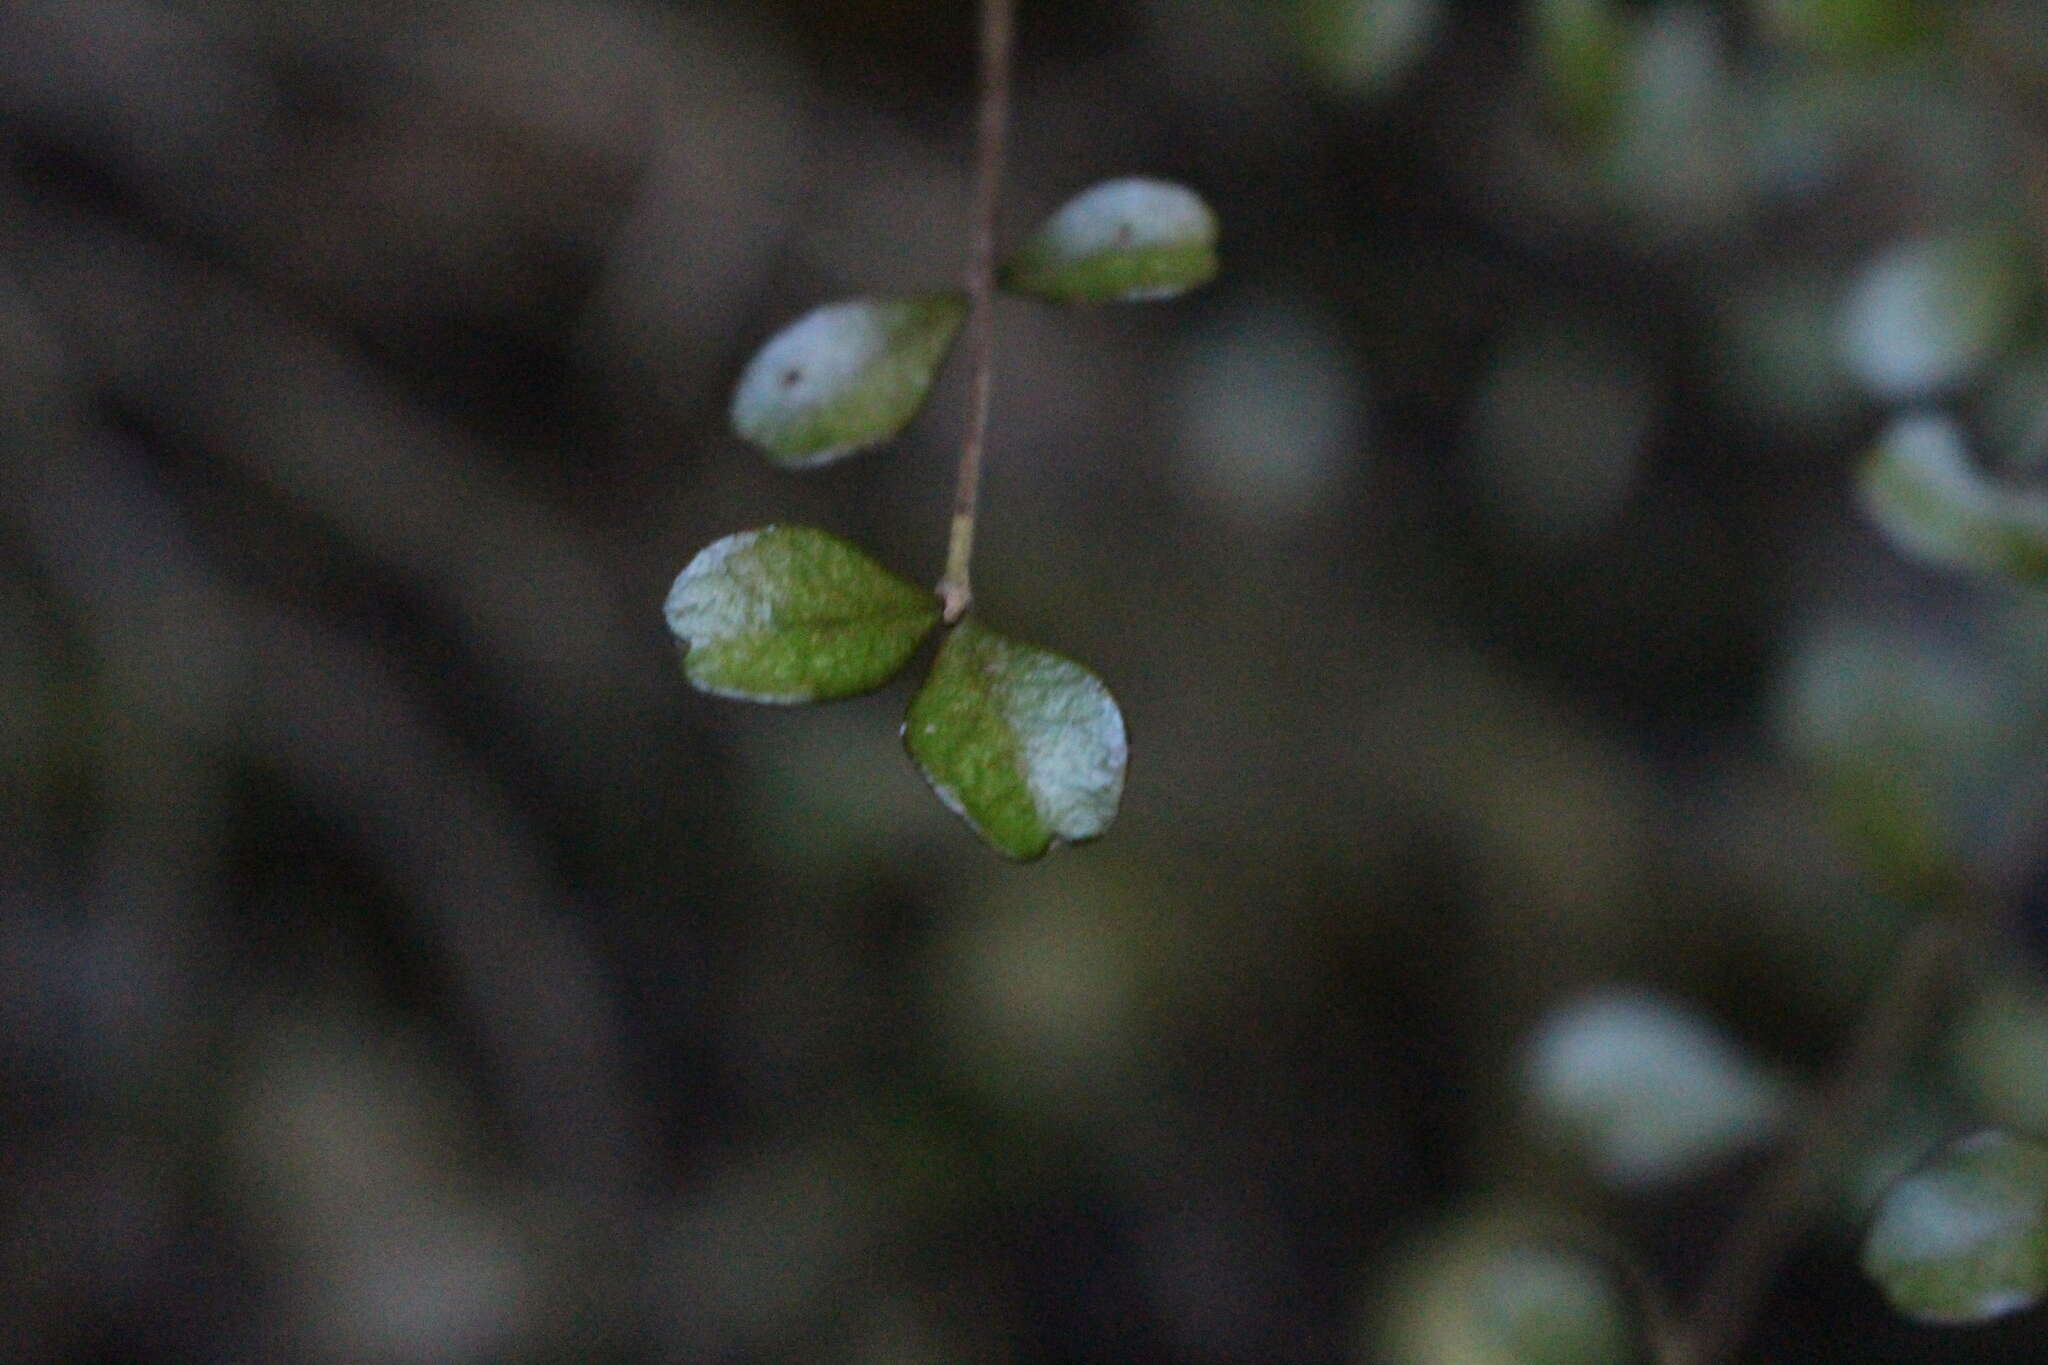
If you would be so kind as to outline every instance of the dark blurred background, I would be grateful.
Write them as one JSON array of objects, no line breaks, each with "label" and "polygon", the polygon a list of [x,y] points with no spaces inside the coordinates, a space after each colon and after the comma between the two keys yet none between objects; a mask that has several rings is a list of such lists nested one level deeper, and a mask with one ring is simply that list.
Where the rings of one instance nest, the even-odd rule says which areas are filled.
[{"label": "dark blurred background", "polygon": [[[1142,171],[1194,185],[1222,218],[1225,274],[1183,303],[1094,312],[1005,303],[977,588],[987,622],[1088,661],[1117,690],[1135,739],[1124,813],[1107,839],[1024,868],[999,862],[931,798],[896,744],[904,691],[793,713],[689,691],[658,610],[673,574],[713,537],[783,519],[849,534],[912,577],[938,577],[960,412],[960,373],[895,446],[805,477],[773,471],[727,431],[732,380],[775,327],[823,299],[953,281],[964,256],[973,8],[898,0],[0,0],[0,1358],[10,1362],[1447,1362],[1385,1326],[1386,1276],[1440,1220],[1500,1198],[1599,1211],[1681,1297],[1756,1167],[1738,1152],[1616,1192],[1528,1120],[1524,1043],[1560,1002],[1617,983],[1719,1029],[1756,1133],[1836,1052],[1906,915],[1827,822],[1814,767],[1897,759],[1975,845],[2003,847],[2001,783],[2041,771],[2048,624],[2039,602],[1909,565],[1856,512],[1850,468],[1895,411],[1942,405],[2015,477],[2042,460],[2038,237],[2048,40],[2035,7],[1837,4],[1023,1],[1008,236],[1094,180]],[[1767,1309],[1755,1360],[2038,1360],[2038,1319],[1957,1337],[1905,1325],[1858,1279],[1848,1217],[1809,1238]],[[2048,1007],[2023,977],[1930,1056],[1913,1098],[1930,1134],[1985,1109],[2048,1123]]]}]

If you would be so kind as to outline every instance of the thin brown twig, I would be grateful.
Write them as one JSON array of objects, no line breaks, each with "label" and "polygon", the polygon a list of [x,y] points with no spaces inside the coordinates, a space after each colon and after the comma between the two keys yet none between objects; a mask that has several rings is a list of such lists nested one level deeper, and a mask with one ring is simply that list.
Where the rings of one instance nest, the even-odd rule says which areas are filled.
[{"label": "thin brown twig", "polygon": [[1968,895],[1929,914],[1913,928],[1858,1026],[1846,1056],[1795,1135],[1742,1208],[1716,1255],[1685,1328],[1660,1354],[1664,1365],[1716,1365],[1742,1344],[1774,1275],[1809,1223],[1820,1194],[1851,1145],[1865,1132],[1922,1038],[1930,1014],[1991,918],[1985,898]]},{"label": "thin brown twig", "polygon": [[976,180],[965,282],[968,299],[969,398],[944,575],[938,587],[946,623],[956,623],[972,604],[970,565],[993,385],[995,264],[997,224],[1010,98],[1010,77],[1014,30],[1014,0],[982,0],[980,35],[980,88],[976,151]]}]

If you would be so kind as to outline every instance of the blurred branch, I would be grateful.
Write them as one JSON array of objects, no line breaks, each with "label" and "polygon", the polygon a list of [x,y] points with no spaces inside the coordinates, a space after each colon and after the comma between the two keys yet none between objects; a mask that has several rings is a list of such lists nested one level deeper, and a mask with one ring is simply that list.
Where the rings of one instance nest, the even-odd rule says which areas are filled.
[{"label": "blurred branch", "polygon": [[[555,1178],[592,1194],[619,1194],[639,1168],[637,1126],[603,977],[589,950],[562,918],[564,900],[519,822],[490,782],[435,733],[378,655],[328,626],[231,587],[194,545],[168,495],[85,418],[85,394],[67,398],[53,375],[33,410],[37,440],[0,443],[12,493],[6,513],[88,636],[116,658],[152,627],[149,677],[128,666],[108,670],[137,717],[164,715],[163,697],[208,679],[170,728],[217,764],[236,746],[289,781],[383,872],[399,902],[418,915],[421,933],[449,962],[466,1021],[492,1061],[499,1101],[533,1160]],[[154,837],[123,854],[146,859],[184,857]],[[178,622],[204,629],[163,629],[166,601],[179,607]]]},{"label": "blurred branch", "polygon": [[1781,1263],[1806,1231],[1819,1200],[1869,1126],[1920,1043],[1934,1011],[1959,970],[1977,953],[1997,919],[1996,900],[1972,887],[1929,912],[1911,930],[1856,1029],[1846,1055],[1797,1132],[1737,1214],[1714,1259],[1688,1322],[1661,1353],[1665,1365],[1716,1365],[1741,1345]]},{"label": "blurred branch", "polygon": [[226,275],[106,225],[37,213],[39,236],[20,257],[32,298],[83,351],[110,400],[176,439],[194,444],[317,519],[377,565],[441,602],[470,646],[498,672],[532,742],[561,773],[595,773],[596,782],[629,781],[649,760],[648,747],[634,741],[651,693],[620,684],[653,676],[647,653],[637,649],[597,558],[542,504],[522,491],[475,444],[412,406],[347,351]]},{"label": "blurred branch", "polygon": [[[156,5],[114,0],[67,4],[0,6],[0,113],[83,161],[122,192],[111,213],[71,213],[2,185],[0,217],[14,222],[23,287],[117,406],[177,439],[191,442],[324,525],[370,561],[442,604],[466,642],[504,678],[504,695],[552,772],[575,776],[600,793],[644,779],[656,754],[632,737],[646,728],[661,672],[627,620],[599,554],[553,509],[516,483],[478,440],[414,402],[362,359],[348,339],[314,326],[295,302],[253,284],[273,267],[256,226],[306,198],[307,186],[286,183],[276,88],[259,65],[199,22]],[[191,253],[152,237],[168,227],[167,240],[199,243]],[[247,276],[209,262],[222,257],[241,261]]]}]

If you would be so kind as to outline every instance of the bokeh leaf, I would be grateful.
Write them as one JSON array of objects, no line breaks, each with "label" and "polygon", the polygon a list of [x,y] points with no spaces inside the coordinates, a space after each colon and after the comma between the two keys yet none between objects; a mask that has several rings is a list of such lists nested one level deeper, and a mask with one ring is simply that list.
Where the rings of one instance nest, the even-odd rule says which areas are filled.
[{"label": "bokeh leaf", "polygon": [[731,414],[735,431],[784,467],[815,467],[895,437],[919,411],[965,317],[966,305],[961,294],[947,292],[893,298],[857,298],[821,306],[781,330],[757,352],[742,374],[734,395]]},{"label": "bokeh leaf", "polygon": [[1997,574],[2030,584],[2048,584],[2048,497],[2036,491],[2000,487],[1980,474],[1970,462],[1961,431],[1951,419],[1937,414],[1914,414],[1896,420],[1881,437],[1859,471],[1858,490],[1864,508],[1899,549],[1917,559],[1940,566]]},{"label": "bokeh leaf", "polygon": [[1960,1090],[1972,1103],[1975,1112],[1996,1123],[2011,1125],[2027,1132],[2048,1133],[2048,988],[2033,972],[2018,970],[1988,975],[1955,1016],[1947,1043],[1948,1068]]},{"label": "bokeh leaf", "polygon": [[1766,35],[1817,55],[1846,60],[1881,57],[1906,51],[1937,33],[1936,10],[1922,0],[1752,0],[1761,29]]},{"label": "bokeh leaf", "polygon": [[1078,842],[1100,836],[1113,820],[1121,794],[1127,760],[1126,732],[1119,708],[1101,680],[1072,660],[985,630],[970,619],[951,629],[927,681],[911,704],[903,729],[906,748],[939,797],[1002,853],[1022,861],[1040,857],[1056,842]]},{"label": "bokeh leaf", "polygon": [[1428,1229],[1391,1265],[1382,1288],[1378,1329],[1359,1357],[1403,1362],[1407,1365],[1641,1365],[1652,1358],[1641,1308],[1612,1265],[1574,1243],[1566,1229],[1512,1209],[1481,1210],[1460,1215]]},{"label": "bokeh leaf", "polygon": [[1106,181],[1080,193],[1057,210],[1002,267],[1001,282],[1006,289],[1061,302],[1092,303],[1161,299],[1175,296],[1208,282],[1218,272],[1216,216],[1194,192],[1176,184],[1141,177]]},{"label": "bokeh leaf", "polygon": [[1338,89],[1362,95],[1381,94],[1394,86],[1420,61],[1445,25],[1443,0],[1298,0],[1297,20],[1303,53],[1316,73]]},{"label": "bokeh leaf", "polygon": [[1547,95],[1568,129],[1584,137],[1602,133],[1612,124],[1619,106],[1630,31],[1615,0],[1528,0],[1534,54]]},{"label": "bokeh leaf", "polygon": [[1897,242],[1864,263],[1842,302],[1837,339],[1848,370],[1874,397],[1891,402],[1919,401],[1964,384],[2017,339],[2036,291],[2034,272],[2021,239],[1999,228],[1930,235]]},{"label": "bokeh leaf", "polygon": [[776,703],[799,703],[835,699],[874,690],[898,673],[939,620],[935,596],[883,568],[859,548],[825,532],[802,526],[772,526],[727,536],[702,550],[675,580],[664,608],[669,627],[683,646],[685,677],[700,690],[740,699]]},{"label": "bokeh leaf", "polygon": [[1971,1135],[1943,1150],[1929,1164],[1898,1182],[1882,1202],[1863,1247],[1862,1266],[1904,1316],[1928,1324],[1959,1325],[1988,1321],[2027,1308],[2048,1292],[2048,1148],[1998,1130]]},{"label": "bokeh leaf", "polygon": [[1647,991],[1611,988],[1583,995],[1553,1012],[1534,1033],[1525,1062],[1525,1087],[1541,1124],[1579,1150],[1602,1181],[1621,1188],[1650,1188],[1682,1177],[1771,1137],[1783,1120],[1787,1097],[1783,1084],[1764,1072],[1706,1019]]}]

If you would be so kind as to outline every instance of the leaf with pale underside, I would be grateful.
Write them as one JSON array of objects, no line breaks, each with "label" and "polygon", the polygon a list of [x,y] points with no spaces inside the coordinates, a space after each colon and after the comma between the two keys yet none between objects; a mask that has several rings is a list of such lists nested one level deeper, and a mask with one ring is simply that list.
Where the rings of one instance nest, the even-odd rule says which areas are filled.
[{"label": "leaf with pale underside", "polygon": [[1524,1080],[1533,1115],[1544,1129],[1581,1154],[1602,1182],[1619,1189],[1648,1190],[1671,1184],[1769,1139],[1782,1123],[1790,1098],[1783,1083],[1757,1066],[1706,1018],[1663,996],[1645,990],[1609,986],[1571,998],[1542,1021],[1530,1039],[1524,1061]]},{"label": "leaf with pale underside", "polygon": [[875,690],[900,671],[939,619],[934,595],[888,571],[853,544],[821,531],[802,526],[772,526],[727,536],[702,550],[676,579],[665,604],[667,623],[683,648],[684,674],[700,691],[773,704],[831,700]]},{"label": "leaf with pale underside", "polygon": [[2048,495],[2031,489],[2003,487],[1982,475],[1971,463],[1961,431],[1951,419],[1937,414],[1917,414],[1900,418],[1887,429],[1858,473],[1858,491],[1865,509],[1898,548],[1920,560],[1943,567],[1993,574],[2036,586],[2048,585]]},{"label": "leaf with pale underside", "polygon": [[1928,1165],[1897,1182],[1884,1198],[1863,1247],[1862,1265],[1900,1313],[1921,1323],[1962,1326],[1992,1320],[2030,1307],[2048,1292],[2048,1148],[2000,1131],[1986,1131],[1944,1148]]},{"label": "leaf with pale underside", "polygon": [[1037,859],[1056,843],[1081,842],[1101,835],[1113,820],[1120,800],[1127,760],[1126,733],[1121,713],[1105,685],[1086,668],[1057,654],[1010,640],[967,620],[950,630],[925,684],[912,702],[903,730],[906,748],[938,796],[1001,853],[1019,860]]},{"label": "leaf with pale underside", "polygon": [[1001,284],[1008,290],[1066,303],[1095,303],[1162,299],[1182,294],[1209,281],[1218,271],[1216,215],[1201,198],[1181,185],[1151,179],[1129,178],[1104,182],[1082,192],[1057,210],[1002,267]]},{"label": "leaf with pale underside", "polygon": [[852,299],[821,306],[781,330],[758,351],[743,372],[733,397],[731,417],[735,431],[786,468],[824,464],[895,437],[921,409],[966,314],[965,300],[956,292],[901,297]]}]

